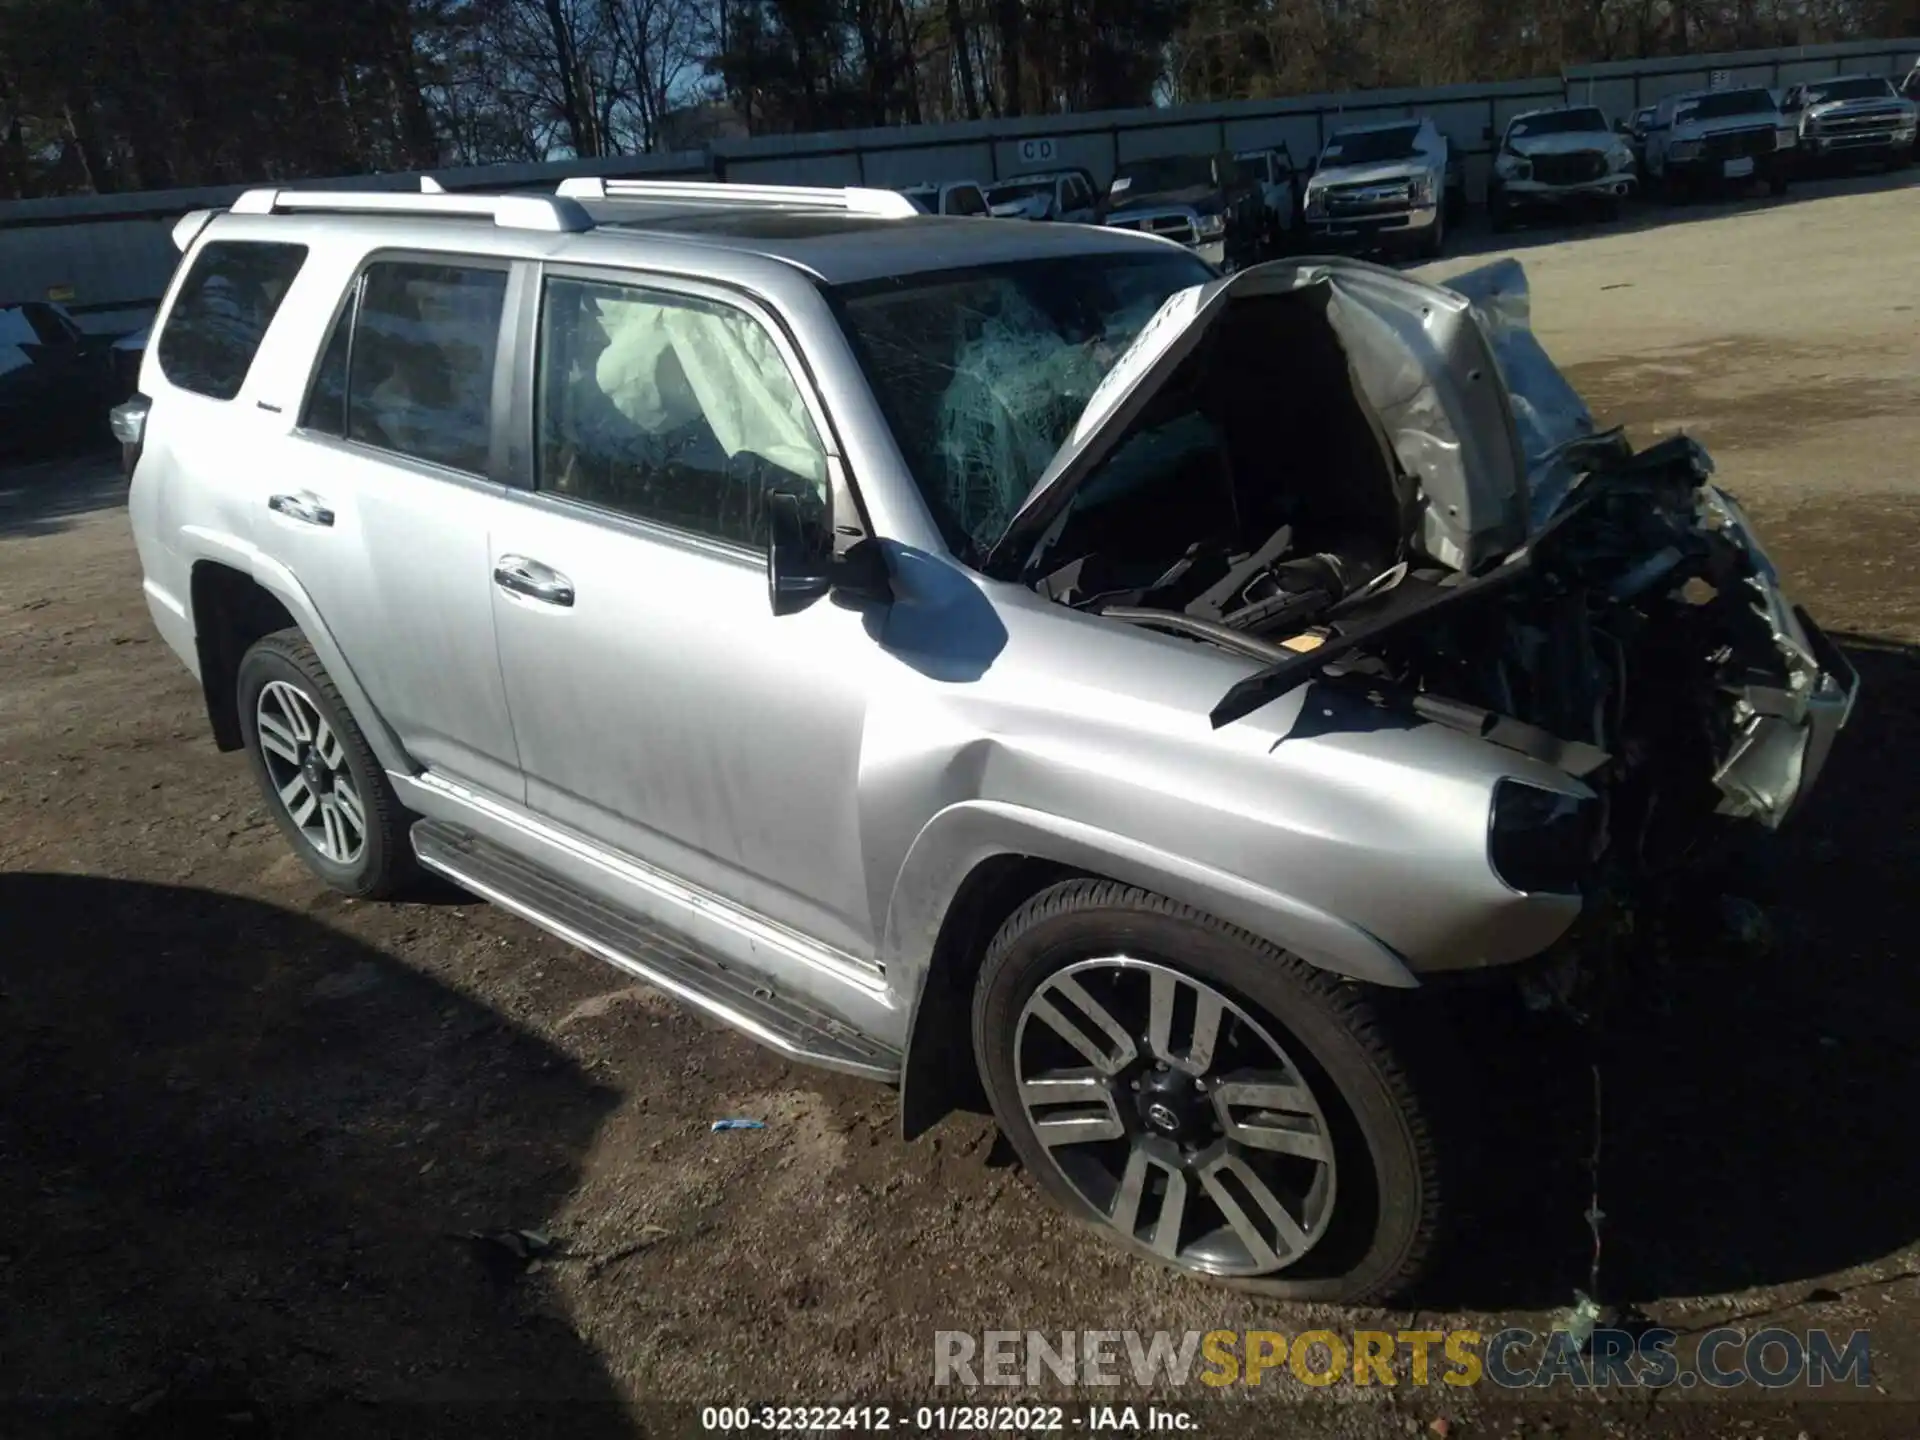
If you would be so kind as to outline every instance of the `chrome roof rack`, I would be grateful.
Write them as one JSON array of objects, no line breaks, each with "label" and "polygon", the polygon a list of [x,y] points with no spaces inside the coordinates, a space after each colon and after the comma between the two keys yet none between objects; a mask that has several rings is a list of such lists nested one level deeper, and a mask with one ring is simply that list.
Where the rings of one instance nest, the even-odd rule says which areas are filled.
[{"label": "chrome roof rack", "polygon": [[498,195],[448,194],[441,190],[426,190],[424,184],[421,192],[365,191],[317,191],[264,188],[246,191],[230,206],[231,213],[261,215],[298,213],[386,214],[422,217],[486,217],[499,227],[560,233],[579,233],[594,229],[593,220],[575,200],[559,196],[518,194]]},{"label": "chrome roof rack", "polygon": [[712,181],[660,181],[594,177],[577,177],[562,180],[555,191],[558,198],[579,201],[627,200],[729,207],[828,210],[887,218],[907,218],[923,213],[905,196],[890,190],[855,187],[838,188],[772,184],[747,184]]}]

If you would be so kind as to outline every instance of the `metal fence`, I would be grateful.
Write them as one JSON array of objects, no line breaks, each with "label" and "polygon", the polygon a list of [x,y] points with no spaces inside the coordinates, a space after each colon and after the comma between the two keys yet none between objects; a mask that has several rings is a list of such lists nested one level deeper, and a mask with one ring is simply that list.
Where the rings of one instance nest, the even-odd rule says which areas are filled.
[{"label": "metal fence", "polygon": [[[1329,132],[1343,124],[1416,115],[1431,118],[1464,158],[1469,199],[1482,199],[1493,150],[1485,135],[1524,110],[1568,102],[1594,103],[1618,117],[1673,93],[1722,83],[1776,88],[1842,73],[1902,74],[1920,55],[1920,40],[1888,40],[1607,63],[1568,69],[1559,77],[1417,89],[1381,90],[1249,101],[718,141],[704,150],[656,155],[434,171],[447,188],[550,185],[567,176],[592,174],[889,187],[948,179],[992,180],[1055,167],[1083,166],[1104,186],[1120,163],[1150,156],[1285,145],[1299,161],[1317,153]],[[88,328],[107,332],[137,327],[152,311],[176,260],[169,234],[172,221],[189,210],[229,204],[246,186],[0,203],[0,299],[55,298],[67,304]],[[303,188],[415,188],[418,173],[296,182]]]}]

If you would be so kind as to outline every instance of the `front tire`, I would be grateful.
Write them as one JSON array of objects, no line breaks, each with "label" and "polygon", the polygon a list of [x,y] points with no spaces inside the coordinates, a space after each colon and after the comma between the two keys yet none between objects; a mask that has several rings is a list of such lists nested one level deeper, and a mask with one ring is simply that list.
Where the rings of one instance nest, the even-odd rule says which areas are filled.
[{"label": "front tire", "polygon": [[308,867],[331,888],[355,898],[387,898],[407,890],[418,874],[408,832],[410,822],[379,763],[320,660],[298,629],[267,635],[245,653],[238,669],[237,700],[243,741],[263,797],[279,828]]},{"label": "front tire", "polygon": [[1061,1207],[1115,1245],[1146,1259],[1273,1298],[1362,1304],[1404,1293],[1425,1271],[1442,1225],[1442,1153],[1428,1118],[1432,1101],[1414,1086],[1408,1049],[1390,1037],[1383,1012],[1365,987],[1344,984],[1276,947],[1163,897],[1103,880],[1073,880],[1041,892],[1006,921],[989,948],[974,994],[973,1037],[978,1066],[999,1125],[1028,1169]]}]

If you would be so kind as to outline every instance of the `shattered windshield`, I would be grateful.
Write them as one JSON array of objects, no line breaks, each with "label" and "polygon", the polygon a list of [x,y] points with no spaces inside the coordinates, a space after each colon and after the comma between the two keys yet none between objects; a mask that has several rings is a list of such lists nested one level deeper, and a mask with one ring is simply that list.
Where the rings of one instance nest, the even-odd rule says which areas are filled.
[{"label": "shattered windshield", "polygon": [[1845,100],[1893,98],[1894,93],[1889,81],[1876,77],[1850,77],[1809,87],[1806,93],[1807,103],[1816,104]]},{"label": "shattered windshield", "polygon": [[1675,117],[1675,124],[1682,124],[1695,120],[1708,120],[1768,111],[1776,108],[1770,91],[1763,89],[1711,93],[1679,107]]},{"label": "shattered windshield", "polygon": [[1608,125],[1603,112],[1593,106],[1549,112],[1516,119],[1510,127],[1509,139],[1550,134],[1573,133],[1585,133],[1608,130]]},{"label": "shattered windshield", "polygon": [[1212,272],[1190,253],[1072,255],[896,278],[841,288],[837,294],[843,324],[921,492],[954,553],[972,564],[995,542],[1069,433],[1099,382],[1169,295],[1213,279]]},{"label": "shattered windshield", "polygon": [[1365,164],[1407,158],[1416,154],[1415,143],[1418,133],[1417,124],[1389,129],[1338,133],[1330,141],[1321,157],[1321,166]]}]

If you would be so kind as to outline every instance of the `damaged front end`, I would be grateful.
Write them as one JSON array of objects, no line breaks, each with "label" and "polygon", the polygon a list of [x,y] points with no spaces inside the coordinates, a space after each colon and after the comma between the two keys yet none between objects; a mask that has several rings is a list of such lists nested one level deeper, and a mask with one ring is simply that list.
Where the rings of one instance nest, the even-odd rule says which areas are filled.
[{"label": "damaged front end", "polygon": [[985,560],[988,572],[1022,580],[1062,603],[1233,649],[1260,663],[1212,709],[1215,726],[1231,723],[1313,681],[1543,759],[1586,783],[1602,801],[1592,858],[1642,874],[1695,855],[1728,818],[1779,826],[1807,794],[1852,706],[1858,682],[1843,656],[1804,611],[1790,604],[1737,503],[1712,483],[1710,457],[1684,436],[1635,452],[1620,431],[1603,431],[1531,334],[1524,274],[1510,260],[1436,286],[1360,262],[1317,259],[1268,265],[1173,297],[1105,379],[1070,437]]}]

